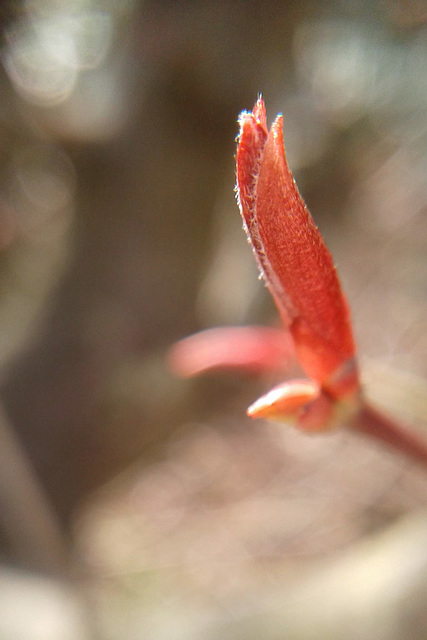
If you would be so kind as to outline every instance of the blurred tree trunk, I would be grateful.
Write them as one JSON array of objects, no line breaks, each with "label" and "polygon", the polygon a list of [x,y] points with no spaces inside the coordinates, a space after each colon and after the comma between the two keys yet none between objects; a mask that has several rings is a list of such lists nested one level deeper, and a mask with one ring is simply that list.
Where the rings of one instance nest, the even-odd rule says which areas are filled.
[{"label": "blurred tree trunk", "polygon": [[[209,234],[212,211],[224,180],[230,184],[230,203],[234,208],[232,164],[237,113],[245,106],[250,107],[263,83],[262,77],[268,58],[275,53],[274,44],[280,35],[281,54],[285,61],[289,52],[293,2],[284,8],[263,12],[261,3],[223,3],[205,2],[195,10],[191,3],[169,4],[143,3],[134,22],[133,43],[128,62],[140,70],[135,86],[135,117],[124,135],[108,144],[67,144],[77,170],[77,217],[74,228],[72,258],[67,272],[54,291],[35,339],[9,366],[1,391],[5,409],[62,521],[66,521],[83,496],[137,456],[153,436],[151,423],[134,425],[128,433],[107,432],[98,412],[100,396],[120,363],[133,354],[143,355],[197,328],[193,304],[210,248]],[[159,438],[174,425],[153,425],[159,429]]]}]

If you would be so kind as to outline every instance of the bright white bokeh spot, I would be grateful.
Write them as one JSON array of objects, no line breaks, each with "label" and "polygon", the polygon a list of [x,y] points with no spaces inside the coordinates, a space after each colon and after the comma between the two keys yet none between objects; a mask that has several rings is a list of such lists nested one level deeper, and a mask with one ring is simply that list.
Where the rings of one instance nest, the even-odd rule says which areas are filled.
[{"label": "bright white bokeh spot", "polygon": [[325,21],[312,23],[303,23],[297,29],[294,41],[294,52],[297,71],[300,78],[309,89],[316,108],[330,116],[336,123],[347,126],[365,114],[379,112],[383,115],[388,110],[392,116],[398,111],[413,108],[427,100],[427,84],[424,80],[427,57],[427,38],[415,38],[405,45],[393,40],[388,33],[377,30],[365,24],[335,21]]},{"label": "bright white bokeh spot", "polygon": [[32,19],[25,18],[7,33],[7,47],[4,56],[4,65],[17,91],[30,103],[45,107],[58,105],[66,100],[74,91],[81,70],[96,68],[101,64],[108,52],[112,36],[112,22],[110,14],[100,11],[85,11],[70,13],[59,11],[49,16]]},{"label": "bright white bokeh spot", "polygon": [[52,106],[60,103],[67,99],[73,90],[77,79],[77,59],[74,44],[68,33],[62,33],[46,26],[35,29],[31,23],[27,22],[8,34],[8,46],[4,59],[5,67],[17,91],[29,102],[42,106]]}]

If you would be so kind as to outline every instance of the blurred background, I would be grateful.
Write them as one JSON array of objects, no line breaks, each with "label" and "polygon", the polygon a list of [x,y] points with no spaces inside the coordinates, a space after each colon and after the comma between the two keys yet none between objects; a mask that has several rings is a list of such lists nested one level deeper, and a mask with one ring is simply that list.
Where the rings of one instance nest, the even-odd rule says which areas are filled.
[{"label": "blurred background", "polygon": [[283,111],[287,154],[300,189],[333,254],[351,306],[368,394],[389,412],[420,428],[427,424],[426,346],[427,71],[427,3],[423,0],[342,0],[263,2],[104,0],[6,0],[1,4],[0,139],[0,350],[1,367],[0,466],[0,636],[12,639],[235,639],[426,638],[427,475],[413,464],[352,434],[341,432],[318,438],[306,438],[281,425],[249,423],[244,409],[275,380],[213,375],[191,382],[174,379],[167,370],[165,354],[172,342],[198,329],[225,324],[275,324],[277,315],[261,283],[244,235],[233,191],[237,116],[263,93],[270,122]]}]

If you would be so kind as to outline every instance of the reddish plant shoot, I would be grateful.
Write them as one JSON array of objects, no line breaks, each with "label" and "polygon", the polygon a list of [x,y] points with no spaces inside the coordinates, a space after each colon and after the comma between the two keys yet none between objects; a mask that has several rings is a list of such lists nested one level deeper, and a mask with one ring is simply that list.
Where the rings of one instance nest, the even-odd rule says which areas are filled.
[{"label": "reddish plant shoot", "polygon": [[303,431],[323,431],[343,422],[383,441],[427,464],[427,447],[425,441],[367,405],[361,391],[349,310],[332,257],[299,192],[287,162],[283,140],[283,119],[280,114],[268,131],[265,106],[260,96],[252,112],[243,111],[239,118],[240,129],[236,158],[237,198],[244,225],[260,270],[287,330],[280,339],[278,330],[257,328],[212,329],[189,337],[175,345],[171,351],[170,362],[174,371],[180,375],[194,375],[208,370],[230,368],[256,372],[277,369],[280,361],[287,362],[294,352],[308,379],[286,381],[252,403],[247,415],[285,421],[294,420]]},{"label": "reddish plant shoot", "polygon": [[[286,160],[283,142],[282,125],[282,116],[278,116],[268,134],[265,125],[265,108],[261,97],[252,113],[243,113],[240,117],[240,133],[237,154],[237,188],[238,200],[247,231],[268,287],[275,300],[284,322],[289,328],[294,340],[300,362],[306,373],[334,394],[336,382],[343,370],[347,371],[354,356],[355,350],[347,304],[343,296],[332,258],[300,195]],[[351,392],[357,386],[357,378],[354,374]]]},{"label": "reddish plant shoot", "polygon": [[[318,397],[301,405],[298,417],[301,426],[312,428],[327,428],[335,421],[337,404],[352,404],[360,389],[355,359],[355,349],[347,303],[343,295],[332,258],[298,190],[286,160],[282,130],[282,116],[278,116],[268,133],[264,102],[260,97],[252,112],[243,112],[239,119],[240,127],[236,163],[238,201],[245,227],[263,276],[280,312],[283,321],[291,333],[299,362],[306,373],[318,386]],[[272,406],[270,394],[266,398],[266,414],[260,401],[256,404],[257,410],[251,409],[251,415],[277,417],[288,414],[283,404],[285,397],[293,405],[292,382],[283,387],[283,398],[279,396]],[[299,398],[299,385],[294,391]],[[274,414],[275,405],[278,411]]]}]

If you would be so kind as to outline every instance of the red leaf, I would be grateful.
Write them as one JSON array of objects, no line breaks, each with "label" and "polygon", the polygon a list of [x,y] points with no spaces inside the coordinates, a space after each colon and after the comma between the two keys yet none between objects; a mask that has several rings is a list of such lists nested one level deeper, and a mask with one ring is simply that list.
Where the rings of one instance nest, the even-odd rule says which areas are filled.
[{"label": "red leaf", "polygon": [[280,384],[271,390],[252,404],[248,409],[247,414],[251,417],[256,418],[260,418],[288,419],[292,417],[296,417],[298,411],[311,402],[317,399],[320,395],[320,388],[315,382],[308,380],[294,380]]},{"label": "red leaf", "polygon": [[260,97],[252,113],[244,112],[240,117],[240,133],[237,154],[237,189],[239,205],[255,254],[268,287],[274,298],[283,319],[292,334],[300,363],[309,376],[320,383],[332,396],[339,397],[358,389],[357,371],[354,362],[355,349],[347,304],[341,289],[332,258],[298,191],[285,157],[282,130],[282,116],[278,117],[267,135],[264,103]]},{"label": "red leaf", "polygon": [[170,349],[168,357],[170,369],[177,375],[181,377],[190,377],[209,371],[231,369],[249,373],[260,373],[283,369],[295,357],[293,343],[289,333],[282,330],[262,327],[224,327],[206,330],[192,335],[178,342]]}]

